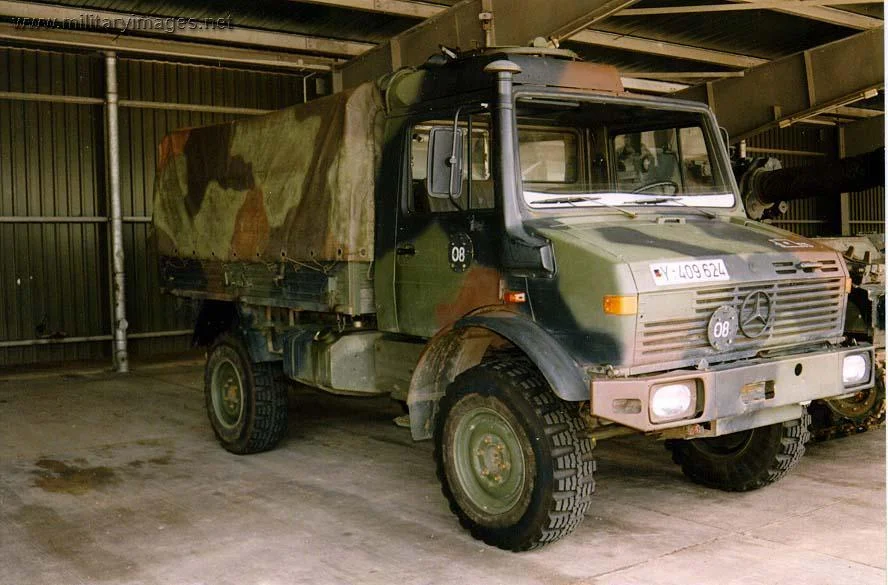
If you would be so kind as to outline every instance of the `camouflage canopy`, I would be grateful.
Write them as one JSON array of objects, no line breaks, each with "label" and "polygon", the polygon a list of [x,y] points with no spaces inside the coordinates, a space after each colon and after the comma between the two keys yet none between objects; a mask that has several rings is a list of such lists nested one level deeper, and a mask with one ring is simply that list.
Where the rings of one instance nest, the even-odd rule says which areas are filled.
[{"label": "camouflage canopy", "polygon": [[154,197],[154,225],[160,255],[212,260],[271,261],[285,257],[303,261],[370,260],[373,254],[374,189],[381,152],[384,112],[382,98],[375,84],[365,83],[358,88],[264,115],[207,127],[177,130],[164,138],[160,145]]}]

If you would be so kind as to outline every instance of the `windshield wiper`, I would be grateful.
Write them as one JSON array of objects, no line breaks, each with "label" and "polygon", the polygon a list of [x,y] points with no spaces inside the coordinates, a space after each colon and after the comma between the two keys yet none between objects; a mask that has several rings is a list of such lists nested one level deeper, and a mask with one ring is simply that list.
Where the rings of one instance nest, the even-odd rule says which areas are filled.
[{"label": "windshield wiper", "polygon": [[637,217],[637,214],[628,210],[603,202],[600,197],[573,195],[565,195],[563,196],[533,201],[531,205],[545,204],[566,203],[572,206],[577,207],[576,203],[581,202],[595,202],[602,206],[619,211],[632,218]]},{"label": "windshield wiper", "polygon": [[631,205],[655,205],[661,203],[672,202],[686,208],[692,209],[711,219],[717,218],[717,215],[698,207],[688,204],[681,200],[680,196],[656,195],[649,195],[652,199],[635,200],[625,203]]}]

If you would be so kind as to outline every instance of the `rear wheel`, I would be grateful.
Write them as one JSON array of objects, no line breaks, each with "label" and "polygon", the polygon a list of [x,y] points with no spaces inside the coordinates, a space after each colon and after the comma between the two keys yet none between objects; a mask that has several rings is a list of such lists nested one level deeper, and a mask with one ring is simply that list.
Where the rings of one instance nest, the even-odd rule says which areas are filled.
[{"label": "rear wheel", "polygon": [[269,450],[279,442],[287,430],[287,392],[279,363],[251,363],[241,342],[230,335],[223,335],[209,350],[205,372],[205,402],[209,418],[215,434],[225,449],[235,454],[248,454]]},{"label": "rear wheel", "polygon": [[579,524],[589,506],[594,487],[592,445],[577,407],[557,398],[537,370],[525,360],[504,360],[482,364],[460,375],[450,386],[441,402],[435,436],[435,458],[443,492],[459,521],[474,537],[494,546],[513,551],[529,550],[557,540],[573,531]]},{"label": "rear wheel", "polygon": [[809,431],[810,417],[804,409],[802,418],[717,437],[700,439],[668,441],[666,446],[672,451],[673,461],[681,466],[683,473],[693,481],[702,485],[728,491],[748,491],[757,489],[775,482],[788,473],[801,459],[805,451],[805,445],[811,437]]}]

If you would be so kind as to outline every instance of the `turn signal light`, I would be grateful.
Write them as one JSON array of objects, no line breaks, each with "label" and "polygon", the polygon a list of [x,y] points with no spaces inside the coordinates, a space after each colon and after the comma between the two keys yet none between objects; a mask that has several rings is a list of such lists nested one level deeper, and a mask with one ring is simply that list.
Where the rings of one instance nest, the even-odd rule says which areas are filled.
[{"label": "turn signal light", "polygon": [[526,292],[512,291],[506,291],[503,296],[504,303],[525,303],[527,299]]},{"label": "turn signal light", "polygon": [[637,296],[604,295],[603,300],[603,309],[606,314],[617,315],[632,315],[637,314],[638,308],[638,300]]},{"label": "turn signal light", "polygon": [[844,288],[845,290],[845,294],[850,294],[850,293],[852,289],[852,279],[850,278],[845,278]]}]

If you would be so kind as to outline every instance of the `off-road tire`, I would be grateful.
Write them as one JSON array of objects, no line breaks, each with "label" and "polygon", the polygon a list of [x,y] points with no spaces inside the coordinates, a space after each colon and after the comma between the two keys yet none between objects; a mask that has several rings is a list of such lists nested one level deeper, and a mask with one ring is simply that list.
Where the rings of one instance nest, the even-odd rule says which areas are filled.
[{"label": "off-road tire", "polygon": [[[681,466],[683,473],[694,482],[709,487],[732,492],[752,491],[776,482],[788,473],[801,459],[805,451],[805,445],[810,439],[810,416],[804,408],[801,418],[720,437],[688,440],[677,440],[667,441],[667,446],[672,452],[672,460]],[[738,443],[728,447],[733,442]]]},{"label": "off-road tire", "polygon": [[[461,374],[450,385],[440,403],[435,432],[435,458],[438,477],[451,510],[472,536],[488,544],[510,551],[526,551],[555,541],[572,532],[580,523],[589,507],[594,489],[595,463],[591,454],[593,447],[577,405],[563,401],[557,397],[535,367],[523,359],[508,359],[483,363]],[[525,480],[513,508],[501,513],[487,514],[474,505],[465,482],[458,478],[459,455],[455,455],[461,426],[477,412],[486,413],[495,412],[513,430],[517,442],[526,447],[519,451],[505,450],[510,458],[521,454]],[[465,444],[465,453],[469,453],[468,445],[477,437],[470,435],[472,439]],[[479,452],[476,460],[483,460]]]},{"label": "off-road tire", "polygon": [[[218,338],[208,351],[205,373],[205,404],[214,433],[225,449],[236,454],[250,454],[271,450],[286,433],[288,426],[288,403],[286,383],[284,379],[280,362],[251,363],[241,341],[232,335],[226,334]],[[223,363],[225,368],[234,367],[240,378],[241,398],[237,416],[226,422],[218,404],[214,406],[213,374]]]}]

